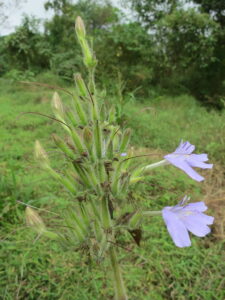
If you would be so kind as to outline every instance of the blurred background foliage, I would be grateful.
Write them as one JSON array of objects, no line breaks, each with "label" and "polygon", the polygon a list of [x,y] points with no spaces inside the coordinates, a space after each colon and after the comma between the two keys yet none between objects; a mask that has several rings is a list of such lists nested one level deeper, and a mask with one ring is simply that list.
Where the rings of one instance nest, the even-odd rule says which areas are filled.
[{"label": "blurred background foliage", "polygon": [[18,79],[30,78],[49,70],[70,83],[73,73],[82,70],[82,62],[81,55],[74,33],[74,20],[77,15],[81,15],[87,26],[87,31],[93,39],[91,42],[99,60],[97,71],[98,84],[102,87],[113,87],[118,80],[118,74],[124,81],[125,85],[124,92],[134,87],[141,87],[138,91],[139,95],[149,96],[150,87],[174,95],[189,93],[205,104],[220,109],[224,107],[225,84],[225,2],[221,0],[210,1],[206,0],[136,0],[122,1],[122,5],[126,6],[130,16],[125,15],[123,10],[113,5],[111,1],[77,0],[50,0],[45,2],[45,9],[53,11],[53,18],[44,22],[44,30],[40,30],[40,21],[32,17],[25,16],[21,25],[11,34],[0,37],[0,75],[7,78]]}]

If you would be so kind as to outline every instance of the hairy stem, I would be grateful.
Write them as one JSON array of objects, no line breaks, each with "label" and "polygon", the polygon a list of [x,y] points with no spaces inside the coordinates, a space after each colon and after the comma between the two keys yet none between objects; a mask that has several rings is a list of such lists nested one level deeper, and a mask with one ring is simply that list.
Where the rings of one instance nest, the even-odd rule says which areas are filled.
[{"label": "hairy stem", "polygon": [[121,271],[120,266],[117,259],[116,254],[115,247],[113,246],[111,246],[109,250],[110,260],[112,268],[113,274],[114,284],[115,296],[115,300],[128,300],[123,280]]}]

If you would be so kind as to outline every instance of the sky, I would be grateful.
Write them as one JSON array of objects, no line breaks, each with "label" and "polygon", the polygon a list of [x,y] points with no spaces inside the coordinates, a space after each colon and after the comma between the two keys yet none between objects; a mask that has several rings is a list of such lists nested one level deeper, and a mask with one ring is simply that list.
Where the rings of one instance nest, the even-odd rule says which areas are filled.
[{"label": "sky", "polygon": [[[20,25],[22,19],[24,14],[26,14],[30,16],[32,15],[42,19],[51,18],[52,14],[52,12],[50,11],[46,12],[44,8],[44,4],[47,0],[23,0],[26,1],[22,4],[21,4],[19,8],[13,8],[8,7],[5,11],[6,16],[7,15],[8,19],[6,23],[2,26],[0,28],[0,35],[6,35],[10,33],[11,32],[13,32],[16,26]],[[113,5],[118,5],[120,1],[121,0],[112,0]],[[5,2],[9,1],[10,3],[10,0],[4,0]]]}]

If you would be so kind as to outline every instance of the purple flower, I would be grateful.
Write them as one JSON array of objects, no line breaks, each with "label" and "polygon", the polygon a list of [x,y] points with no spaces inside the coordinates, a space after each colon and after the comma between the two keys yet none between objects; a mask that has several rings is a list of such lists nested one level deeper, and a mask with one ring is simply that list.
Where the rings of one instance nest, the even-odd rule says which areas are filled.
[{"label": "purple flower", "polygon": [[181,142],[177,149],[172,153],[165,156],[164,157],[166,160],[175,166],[181,169],[193,179],[197,181],[201,181],[205,179],[192,168],[196,167],[204,169],[212,168],[213,164],[207,164],[204,162],[209,160],[208,159],[207,154],[193,154],[191,153],[195,150],[195,146],[190,144],[187,140],[186,142],[181,141]]},{"label": "purple flower", "polygon": [[127,156],[127,153],[123,152],[125,153],[121,153],[120,156],[123,157]]},{"label": "purple flower", "polygon": [[211,230],[207,225],[212,225],[215,218],[202,213],[207,210],[207,206],[202,202],[191,203],[186,205],[185,203],[189,200],[186,196],[184,199],[180,203],[175,206],[169,207],[165,207],[162,211],[162,215],[168,231],[176,246],[181,247],[187,247],[191,245],[191,242],[188,231],[199,237],[203,237],[208,234]]}]

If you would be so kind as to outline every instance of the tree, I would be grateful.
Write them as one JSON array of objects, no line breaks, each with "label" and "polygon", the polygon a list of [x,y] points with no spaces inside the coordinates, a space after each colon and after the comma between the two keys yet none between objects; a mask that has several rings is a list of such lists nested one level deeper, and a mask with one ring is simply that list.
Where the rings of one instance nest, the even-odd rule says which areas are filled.
[{"label": "tree", "polygon": [[223,0],[194,0],[192,1],[199,5],[200,5],[200,9],[205,12],[212,16],[215,21],[219,23],[223,27],[225,27],[225,1]]},{"label": "tree", "polygon": [[[211,63],[215,61],[215,48],[217,41],[217,37],[218,25],[206,14],[200,13],[193,9],[184,10],[182,9],[176,9],[169,15],[164,16],[157,24],[156,38],[157,42],[162,70],[167,78],[176,79],[173,84],[186,86],[191,92],[197,95],[197,88],[200,81],[196,82],[195,74],[202,74]],[[158,77],[161,78],[165,81],[162,74]]]},{"label": "tree", "polygon": [[5,37],[2,42],[2,46],[0,52],[4,56],[6,65],[8,69],[16,69],[23,70],[34,69],[38,70],[45,69],[49,67],[49,62],[50,50],[42,35],[38,32],[39,24],[38,20],[31,18],[25,17],[22,24],[17,28],[15,32]]},{"label": "tree", "polygon": [[217,98],[218,106],[224,106],[219,99],[224,98],[225,92],[225,88],[224,84],[225,78],[225,0],[194,0],[193,2],[199,5],[199,10],[203,12],[208,14],[208,15],[218,26],[217,34],[216,35],[217,41],[214,50],[214,54],[215,60],[210,63],[205,71],[202,78],[205,82],[206,93],[208,100],[214,103]]},{"label": "tree", "polygon": [[180,4],[179,0],[130,0],[131,8],[132,9],[137,12],[137,14],[139,21],[143,22],[146,27],[154,27],[156,23],[157,22],[161,19],[167,14],[171,14]]},{"label": "tree", "polygon": [[[220,106],[220,99],[225,93],[223,81],[225,80],[225,33],[224,29],[225,19],[225,0],[188,0],[184,1],[180,0],[130,0],[132,9],[136,12],[139,21],[149,32],[154,38],[158,51],[158,71],[155,72],[156,83],[167,87],[174,86],[183,86],[198,98],[206,103],[212,103],[213,105]],[[190,2],[192,7],[191,7],[183,4]]]},{"label": "tree", "polygon": [[[119,21],[119,10],[111,5],[109,2],[96,1],[92,0],[81,0],[76,2],[68,0],[52,0],[46,2],[45,7],[47,10],[51,9],[55,12],[53,18],[45,23],[45,36],[49,43],[50,43],[53,55],[51,59],[51,66],[54,71],[70,80],[73,73],[81,70],[82,61],[79,48],[74,34],[74,19],[79,15],[85,20],[87,31],[91,33],[92,36],[96,37],[94,47],[97,53],[99,53],[100,44],[105,37],[105,33],[111,30],[111,27]],[[100,30],[102,34],[98,34]],[[103,56],[103,61],[104,59],[104,53]]]}]

